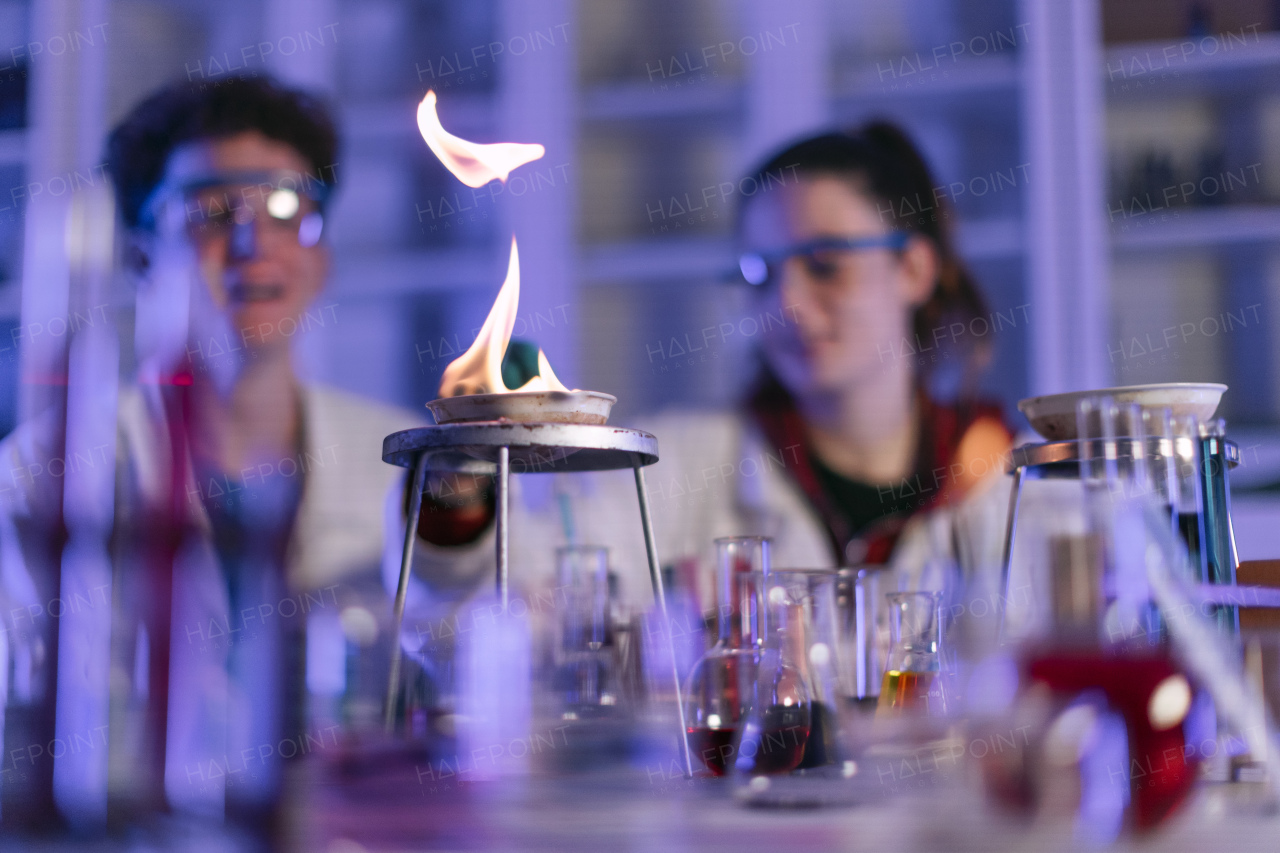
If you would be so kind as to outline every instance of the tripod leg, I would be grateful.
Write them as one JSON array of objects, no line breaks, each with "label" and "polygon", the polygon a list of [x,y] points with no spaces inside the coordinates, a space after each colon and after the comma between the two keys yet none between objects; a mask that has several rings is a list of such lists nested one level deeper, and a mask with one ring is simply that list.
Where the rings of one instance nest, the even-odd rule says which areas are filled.
[{"label": "tripod leg", "polygon": [[422,504],[422,494],[425,484],[428,454],[424,452],[419,454],[415,464],[401,565],[394,605],[392,640],[393,647],[390,672],[386,697],[384,721],[387,733],[392,733],[394,727],[396,702],[399,686],[402,652],[400,636],[415,543]]},{"label": "tripod leg", "polygon": [[670,622],[667,609],[655,537],[653,531],[643,469],[637,464],[634,471],[653,591],[670,643],[671,659],[671,668],[680,732],[680,741],[688,778],[692,778],[693,772],[691,754],[689,745],[674,642],[670,639]]}]

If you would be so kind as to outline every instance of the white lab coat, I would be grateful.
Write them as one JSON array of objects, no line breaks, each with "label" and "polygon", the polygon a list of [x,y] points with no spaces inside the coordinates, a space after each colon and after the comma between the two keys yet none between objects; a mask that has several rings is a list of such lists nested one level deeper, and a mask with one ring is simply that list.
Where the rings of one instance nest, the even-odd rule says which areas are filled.
[{"label": "white lab coat", "polygon": [[[188,515],[174,570],[165,789],[176,808],[214,816],[222,814],[229,780],[250,790],[271,778],[267,751],[303,751],[319,742],[334,746],[333,733],[288,733],[294,744],[260,742],[265,736],[254,731],[247,696],[238,696],[227,674],[228,659],[236,643],[254,641],[255,625],[270,619],[293,619],[324,615],[333,626],[346,589],[363,577],[376,579],[383,549],[383,501],[399,470],[381,461],[381,442],[387,434],[421,424],[423,418],[330,389],[305,386],[302,395],[304,448],[299,455],[257,465],[230,477],[196,478],[189,458],[181,460]],[[161,406],[152,389],[126,388],[119,395],[114,450],[102,447],[86,461],[53,462],[48,424],[24,424],[0,444],[0,568],[7,613],[25,607],[34,621],[60,615],[51,604],[67,591],[49,590],[39,575],[49,561],[46,529],[41,528],[64,485],[63,477],[49,472],[114,464],[115,526],[135,524],[168,501],[174,463]],[[202,498],[229,495],[271,474],[286,477],[303,476],[303,487],[287,552],[284,591],[267,613],[233,614],[211,537],[212,528]],[[73,638],[87,631],[111,635],[119,653],[122,635],[128,661],[113,660],[106,645],[86,651],[106,673],[113,665],[144,688],[147,638],[132,625],[111,623],[110,606],[69,613],[75,605],[63,599],[56,609],[67,611],[59,627],[66,639],[68,618],[83,620]],[[84,703],[105,706],[106,696],[92,697],[96,683],[90,674],[85,686]],[[111,590],[90,590],[90,601],[112,601]],[[16,647],[10,651],[16,667],[31,656]],[[131,567],[120,565],[102,575],[108,579]],[[20,690],[22,673],[11,687]],[[75,676],[60,672],[60,681]]]}]

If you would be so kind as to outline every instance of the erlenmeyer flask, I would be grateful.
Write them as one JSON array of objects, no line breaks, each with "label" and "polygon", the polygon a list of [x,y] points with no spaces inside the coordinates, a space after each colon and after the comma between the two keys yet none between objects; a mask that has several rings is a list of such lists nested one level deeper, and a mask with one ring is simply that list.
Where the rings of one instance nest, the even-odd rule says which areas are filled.
[{"label": "erlenmeyer flask", "polygon": [[906,712],[925,713],[939,715],[946,713],[946,699],[941,676],[942,663],[940,605],[940,594],[935,592],[897,592],[886,594],[890,615],[891,644],[877,707],[877,716]]},{"label": "erlenmeyer flask", "polygon": [[723,775],[729,767],[740,728],[752,701],[764,631],[765,614],[762,585],[769,572],[769,539],[761,537],[736,537],[716,540],[718,556],[718,641],[694,666],[686,683],[684,698],[686,733],[691,754],[714,775]]},{"label": "erlenmeyer flask", "polygon": [[840,674],[848,670],[841,659],[846,651],[840,640],[840,616],[837,603],[837,571],[833,569],[774,569],[768,581],[770,602],[781,595],[784,605],[799,605],[802,623],[795,628],[803,637],[795,637],[798,645],[793,656],[803,663],[807,690],[812,702],[810,731],[803,759],[797,769],[808,769],[836,763],[837,706],[840,696]]},{"label": "erlenmeyer flask", "polygon": [[810,690],[811,676],[806,658],[805,611],[804,605],[789,603],[781,586],[772,586],[768,594],[770,636],[759,665],[754,698],[743,725],[734,761],[735,771],[751,775],[787,773],[798,768],[804,759],[811,732],[813,703]]}]

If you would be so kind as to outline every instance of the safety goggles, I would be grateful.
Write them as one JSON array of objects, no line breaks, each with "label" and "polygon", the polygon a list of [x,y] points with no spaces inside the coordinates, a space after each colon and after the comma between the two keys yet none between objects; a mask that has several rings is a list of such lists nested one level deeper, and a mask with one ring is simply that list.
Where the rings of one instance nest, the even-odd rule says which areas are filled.
[{"label": "safety goggles", "polygon": [[738,261],[738,269],[741,279],[754,286],[764,286],[776,280],[778,266],[790,258],[799,258],[810,275],[818,279],[832,278],[838,270],[839,255],[843,253],[882,249],[901,251],[907,245],[910,235],[905,231],[894,231],[881,235],[844,238],[824,237],[787,247],[765,252],[740,254]]},{"label": "safety goggles", "polygon": [[184,229],[193,241],[205,242],[234,237],[258,222],[282,235],[295,237],[301,246],[310,247],[318,243],[323,227],[323,208],[330,189],[328,185],[309,176],[289,171],[268,171],[264,172],[220,172],[159,186],[143,209],[142,224],[153,227],[163,221],[172,227]]}]

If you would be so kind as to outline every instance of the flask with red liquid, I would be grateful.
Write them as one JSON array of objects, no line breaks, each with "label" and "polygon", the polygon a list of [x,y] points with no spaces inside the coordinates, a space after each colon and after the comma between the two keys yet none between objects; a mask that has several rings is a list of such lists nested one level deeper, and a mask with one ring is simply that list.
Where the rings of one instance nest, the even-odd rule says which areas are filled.
[{"label": "flask with red liquid", "polygon": [[757,671],[765,635],[766,610],[763,605],[763,585],[769,572],[769,539],[764,537],[733,537],[717,539],[718,638],[716,643],[692,668],[684,692],[686,734],[692,756],[713,775],[723,776],[732,764],[742,723],[751,706],[756,686]]},{"label": "flask with red liquid", "polygon": [[[1123,744],[1108,756],[1094,755],[1099,749],[1083,746],[1101,739],[1082,734],[1074,760],[1079,771],[1077,829],[1109,823],[1111,838],[1125,826],[1142,833],[1160,825],[1185,800],[1195,778],[1185,747],[1184,725],[1193,701],[1192,685],[1170,647],[1166,619],[1154,601],[1149,571],[1169,569],[1147,565],[1170,551],[1157,537],[1175,536],[1150,474],[1143,414],[1137,406],[1122,407],[1105,397],[1081,400],[1077,417],[1080,440],[1081,523],[1077,532],[1058,531],[1043,543],[1047,552],[1048,632],[1022,649],[1023,708],[1040,707],[1040,737],[1029,739],[1027,753],[1013,785],[1005,767],[987,766],[989,786],[1007,802],[1017,801],[1024,808],[1041,808],[1063,772],[1060,756],[1054,757],[1053,739],[1061,721],[1078,712],[1083,702],[1098,710],[1097,719],[1116,714],[1123,722]],[[1117,820],[1090,818],[1089,809],[1107,801],[1129,804]],[[1119,790],[1089,792],[1100,777]]]},{"label": "flask with red liquid", "polygon": [[831,569],[774,568],[769,578],[767,595],[771,606],[788,605],[796,605],[801,609],[795,616],[800,619],[792,632],[793,658],[803,664],[807,689],[812,703],[810,730],[803,758],[796,769],[808,770],[835,764],[839,761],[838,724],[841,674],[851,671],[852,663],[844,660],[846,649],[841,642],[841,615],[838,603],[839,572]]},{"label": "flask with red liquid", "polygon": [[806,654],[805,612],[802,604],[791,603],[783,593],[783,587],[773,586],[768,591],[770,636],[760,660],[756,682],[754,699],[743,722],[734,758],[734,771],[748,775],[789,773],[802,765],[809,744],[813,720],[812,681]]}]

